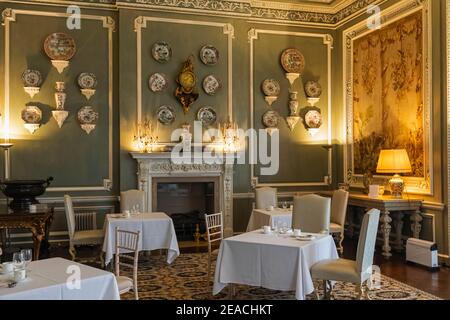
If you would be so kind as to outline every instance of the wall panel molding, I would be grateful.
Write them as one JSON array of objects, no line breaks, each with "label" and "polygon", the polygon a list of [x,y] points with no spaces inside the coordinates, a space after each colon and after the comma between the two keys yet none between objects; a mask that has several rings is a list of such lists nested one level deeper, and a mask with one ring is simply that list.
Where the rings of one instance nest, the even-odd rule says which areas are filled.
[{"label": "wall panel molding", "polygon": [[[397,21],[419,11],[423,11],[423,26],[424,30],[423,35],[423,77],[424,95],[423,99],[424,109],[424,177],[405,177],[407,191],[412,194],[433,195],[434,182],[433,157],[433,141],[432,137],[433,131],[433,109],[431,97],[432,93],[432,42],[431,13],[430,0],[402,0],[381,12],[381,28]],[[346,145],[344,147],[344,171],[345,181],[351,183],[352,187],[363,188],[362,180],[364,175],[354,173],[353,160],[353,101],[354,97],[353,92],[353,42],[358,39],[369,34],[374,31],[368,28],[366,21],[363,21],[347,29],[343,33],[343,80],[344,86],[343,91],[344,101],[343,105],[346,125],[345,136]],[[374,176],[375,179],[386,179],[388,176]]]},{"label": "wall panel molding", "polygon": [[[299,32],[293,32],[276,30],[260,29],[251,28],[248,32],[248,37],[250,48],[250,77],[249,81],[250,93],[249,109],[250,119],[249,118],[250,124],[249,128],[254,129],[254,116],[255,100],[254,102],[255,86],[254,63],[255,47],[254,42],[259,39],[260,34],[273,35],[304,37],[321,38],[327,50],[327,74],[328,98],[327,105],[328,109],[327,140],[328,145],[332,146],[332,118],[331,99],[332,93],[331,89],[332,73],[332,61],[333,37],[329,34],[323,34]],[[250,183],[253,188],[260,187],[317,187],[324,186],[328,187],[332,182],[332,165],[333,161],[332,157],[333,149],[328,147],[328,174],[324,176],[322,181],[312,182],[278,183],[263,183],[259,182],[259,178],[255,175],[255,164],[250,164]],[[253,135],[249,135],[249,149],[251,150],[256,143]]]},{"label": "wall panel molding", "polygon": [[[232,104],[233,90],[233,49],[232,42],[234,38],[234,26],[228,23],[220,23],[197,20],[174,19],[145,16],[138,16],[134,22],[134,30],[136,34],[136,98],[137,102],[136,107],[136,124],[141,123],[142,121],[142,39],[142,30],[148,28],[148,22],[160,22],[176,24],[201,26],[219,28],[223,35],[227,36],[227,89],[228,87],[227,96],[227,111],[229,119],[233,119],[233,108]],[[164,144],[170,144],[165,142],[161,142]]]},{"label": "wall panel molding", "polygon": [[[92,191],[110,191],[113,183],[113,33],[115,30],[115,20],[109,16],[80,14],[81,19],[100,21],[103,27],[107,30],[108,40],[108,177],[102,179],[102,185],[98,186],[80,186],[54,187],[46,188],[48,192]],[[9,130],[10,124],[10,56],[11,41],[10,36],[11,24],[15,22],[18,15],[40,16],[44,17],[63,18],[67,18],[72,15],[62,12],[24,10],[7,8],[2,11],[2,21],[4,28],[4,51],[4,92],[3,125],[5,130]]]}]

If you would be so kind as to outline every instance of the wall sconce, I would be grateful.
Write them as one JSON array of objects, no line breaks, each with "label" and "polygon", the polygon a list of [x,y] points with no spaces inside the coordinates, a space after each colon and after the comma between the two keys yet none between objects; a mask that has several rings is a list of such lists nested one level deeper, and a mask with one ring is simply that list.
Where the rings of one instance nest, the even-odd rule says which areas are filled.
[{"label": "wall sconce", "polygon": [[133,139],[133,144],[140,152],[144,153],[148,153],[153,152],[158,143],[158,137],[154,131],[155,131],[152,124],[148,119],[142,123],[137,123],[137,131]]},{"label": "wall sconce", "polygon": [[221,125],[219,122],[218,129],[218,136],[213,140],[217,143],[223,146],[223,153],[234,153],[238,151],[240,143],[238,126],[236,122],[232,122],[230,117],[228,120]]},{"label": "wall sconce", "polygon": [[0,113],[0,123],[2,126],[3,141],[4,142],[0,143],[0,148],[2,148],[4,152],[4,179],[6,180],[10,178],[10,149],[13,145],[14,144],[10,142],[9,132],[9,128],[3,123],[2,118]]}]

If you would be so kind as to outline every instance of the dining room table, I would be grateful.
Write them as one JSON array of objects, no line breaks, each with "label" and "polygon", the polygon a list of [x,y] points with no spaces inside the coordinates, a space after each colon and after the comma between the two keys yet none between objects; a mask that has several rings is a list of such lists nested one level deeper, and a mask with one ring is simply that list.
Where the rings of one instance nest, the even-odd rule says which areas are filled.
[{"label": "dining room table", "polygon": [[140,239],[138,245],[138,251],[149,251],[163,249],[167,249],[167,263],[170,264],[178,257],[180,253],[177,239],[172,219],[166,214],[162,212],[151,212],[149,213],[141,213],[131,214],[129,217],[125,214],[110,214],[106,215],[104,226],[104,230],[105,234],[103,246],[103,252],[105,252],[105,262],[107,266],[110,263],[115,253],[116,237],[116,228],[125,231],[140,232]]},{"label": "dining room table", "polygon": [[113,273],[65,259],[57,257],[43,260],[33,261],[26,267],[26,278],[21,281],[14,281],[14,273],[6,274],[0,274],[0,300],[120,300],[120,296],[116,279]]},{"label": "dining room table", "polygon": [[315,263],[328,259],[338,259],[338,253],[331,235],[325,234],[310,234],[304,233],[299,237],[295,237],[290,231],[284,234],[272,232],[266,235],[261,229],[224,239],[220,246],[216,265],[213,291],[213,295],[216,295],[229,285],[238,284],[282,291],[295,291],[295,299],[300,300],[305,300],[307,295],[315,291],[310,269]]},{"label": "dining room table", "polygon": [[253,231],[261,228],[265,226],[269,226],[274,229],[275,228],[280,228],[284,227],[287,228],[291,228],[292,220],[292,208],[274,208],[273,210],[261,209],[253,209],[247,226],[247,232]]}]

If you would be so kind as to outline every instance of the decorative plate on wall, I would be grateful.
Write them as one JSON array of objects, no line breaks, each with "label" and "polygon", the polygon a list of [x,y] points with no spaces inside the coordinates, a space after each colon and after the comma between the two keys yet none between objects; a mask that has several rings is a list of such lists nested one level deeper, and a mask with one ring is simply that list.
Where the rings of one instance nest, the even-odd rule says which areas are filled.
[{"label": "decorative plate on wall", "polygon": [[159,41],[159,42],[154,43],[152,47],[152,56],[157,62],[164,63],[168,62],[171,59],[172,55],[172,50],[169,44],[163,41]]},{"label": "decorative plate on wall", "polygon": [[168,105],[162,105],[157,111],[157,117],[159,122],[165,125],[169,125],[169,124],[173,123],[176,117],[175,111],[173,107]]},{"label": "decorative plate on wall", "polygon": [[276,111],[268,110],[270,111],[265,112],[262,119],[263,123],[266,128],[277,128],[278,126],[279,119],[279,115]]},{"label": "decorative plate on wall", "polygon": [[81,73],[78,77],[78,84],[81,89],[92,89],[96,88],[97,84],[97,80],[95,74],[91,73]]},{"label": "decorative plate on wall", "polygon": [[221,87],[221,82],[213,75],[209,75],[205,77],[203,81],[203,88],[206,94],[211,95],[211,96],[216,94],[219,90]]},{"label": "decorative plate on wall", "polygon": [[316,81],[307,81],[305,84],[305,92],[308,98],[317,98],[321,96],[322,92],[322,88],[320,84]]},{"label": "decorative plate on wall", "polygon": [[99,114],[95,111],[94,111],[93,107],[89,106],[85,106],[81,108],[80,108],[77,115],[78,120],[80,124],[92,124],[96,122]]},{"label": "decorative plate on wall", "polygon": [[282,66],[287,73],[291,73],[302,74],[304,70],[305,66],[305,61],[304,57],[301,52],[297,49],[293,48],[289,48],[291,49],[287,49],[282,53],[281,58],[281,62]]},{"label": "decorative plate on wall", "polygon": [[217,119],[217,116],[215,111],[212,107],[208,106],[207,106],[200,108],[197,114],[197,120],[201,121],[203,125],[208,126],[209,126],[215,123]]},{"label": "decorative plate on wall", "polygon": [[151,75],[149,79],[149,88],[154,92],[161,92],[166,88],[168,84],[168,80],[165,74],[161,73],[155,73]]},{"label": "decorative plate on wall", "polygon": [[310,128],[320,128],[322,124],[322,116],[320,112],[316,110],[310,110],[312,111],[308,111],[305,116],[305,124]]},{"label": "decorative plate on wall", "polygon": [[279,96],[281,89],[280,84],[274,79],[267,79],[263,81],[262,85],[262,89],[265,95],[268,96]]},{"label": "decorative plate on wall", "polygon": [[24,86],[25,87],[39,87],[42,83],[42,78],[41,73],[37,70],[26,69],[22,74],[22,78],[21,76]]},{"label": "decorative plate on wall", "polygon": [[219,53],[218,51],[214,46],[210,45],[206,45],[201,48],[200,53],[200,58],[202,62],[206,65],[213,65],[217,64],[219,57]]},{"label": "decorative plate on wall", "polygon": [[37,124],[41,122],[42,118],[42,112],[39,107],[35,106],[27,106],[23,109],[21,113],[21,117],[24,122],[28,124]]},{"label": "decorative plate on wall", "polygon": [[45,40],[44,45],[44,50],[48,57],[52,60],[59,60],[66,61],[71,59],[74,55],[76,51],[76,47],[75,42],[73,38],[67,34],[63,33],[53,33],[48,36]]}]

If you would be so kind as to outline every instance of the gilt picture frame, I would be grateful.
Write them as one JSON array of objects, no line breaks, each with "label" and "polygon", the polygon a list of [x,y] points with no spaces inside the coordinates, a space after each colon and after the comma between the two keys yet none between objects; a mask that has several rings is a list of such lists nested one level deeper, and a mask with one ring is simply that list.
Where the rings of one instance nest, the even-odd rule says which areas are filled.
[{"label": "gilt picture frame", "polygon": [[344,31],[343,37],[344,97],[346,120],[344,155],[344,164],[345,182],[354,187],[363,188],[365,174],[373,175],[373,184],[385,184],[390,177],[377,174],[376,169],[380,149],[407,149],[413,169],[412,173],[405,176],[405,191],[412,194],[433,195],[433,189],[432,104],[431,100],[432,84],[431,69],[432,71],[431,15],[431,0],[404,0],[380,13],[380,26],[374,28],[371,21],[366,20]]}]

